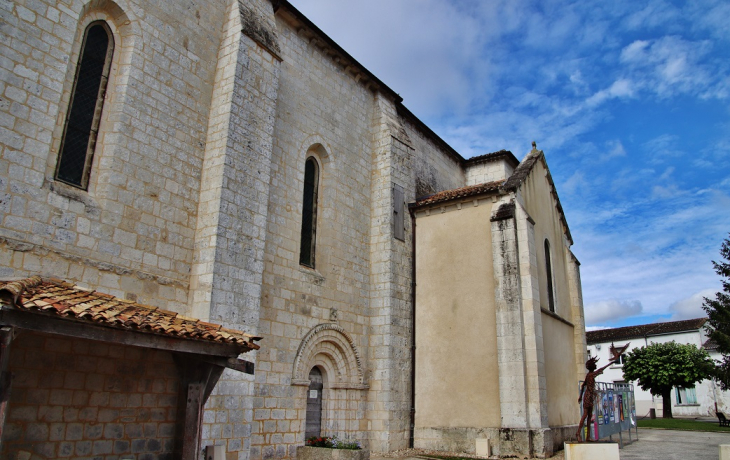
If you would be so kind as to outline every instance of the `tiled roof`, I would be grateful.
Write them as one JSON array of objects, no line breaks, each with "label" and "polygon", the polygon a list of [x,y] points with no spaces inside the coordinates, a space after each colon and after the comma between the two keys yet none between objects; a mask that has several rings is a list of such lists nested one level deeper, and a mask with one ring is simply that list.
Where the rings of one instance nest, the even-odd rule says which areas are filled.
[{"label": "tiled roof", "polygon": [[129,330],[183,339],[241,346],[241,352],[260,349],[253,341],[261,339],[239,331],[180,315],[174,312],[121,299],[107,294],[86,290],[69,283],[58,280],[44,280],[36,276],[30,278],[9,282],[0,282],[0,308],[5,309],[15,309],[36,314],[44,314],[74,321],[125,330]]},{"label": "tiled roof", "polygon": [[417,207],[444,202],[460,198],[465,198],[490,192],[498,191],[500,186],[505,181],[496,181],[486,183],[439,192],[429,196],[422,198],[415,203],[415,207]]},{"label": "tiled roof", "polygon": [[718,345],[716,341],[711,338],[710,338],[705,341],[705,343],[701,346],[707,350],[716,350],[718,349]]},{"label": "tiled roof", "polygon": [[648,336],[652,336],[682,332],[697,330],[703,327],[708,318],[698,318],[694,319],[632,326],[591,331],[586,333],[587,344],[602,343]]}]

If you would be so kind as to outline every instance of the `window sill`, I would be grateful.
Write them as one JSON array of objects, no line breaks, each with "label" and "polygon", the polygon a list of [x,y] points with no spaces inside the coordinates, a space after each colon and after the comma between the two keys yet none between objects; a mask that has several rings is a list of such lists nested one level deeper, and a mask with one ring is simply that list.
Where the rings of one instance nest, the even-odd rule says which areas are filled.
[{"label": "window sill", "polygon": [[53,180],[54,181],[49,181],[49,188],[51,192],[68,199],[81,203],[90,208],[96,208],[98,206],[94,199],[90,197],[88,191],[66,184],[62,182]]},{"label": "window sill", "polygon": [[570,322],[563,318],[557,314],[549,310],[542,307],[541,308],[541,312],[545,314],[569,326],[574,327],[574,325]]},{"label": "window sill", "polygon": [[309,280],[313,284],[322,286],[325,283],[326,279],[320,272],[313,268],[304,265],[299,264],[299,272],[305,274]]}]

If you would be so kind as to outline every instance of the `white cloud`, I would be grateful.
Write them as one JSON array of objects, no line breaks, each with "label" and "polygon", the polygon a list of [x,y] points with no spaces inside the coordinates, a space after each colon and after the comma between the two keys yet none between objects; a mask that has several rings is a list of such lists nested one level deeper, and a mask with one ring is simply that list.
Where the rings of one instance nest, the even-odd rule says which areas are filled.
[{"label": "white cloud", "polygon": [[627,28],[637,30],[645,30],[649,28],[664,27],[666,23],[674,20],[681,12],[671,4],[661,0],[654,0],[649,2],[644,8],[629,15],[624,22]]},{"label": "white cloud", "polygon": [[626,151],[623,144],[620,140],[612,140],[607,143],[607,147],[608,149],[607,153],[603,157],[603,159],[608,159],[618,157],[626,157]]},{"label": "white cloud", "polygon": [[587,105],[591,107],[598,105],[610,99],[621,98],[629,98],[634,96],[634,85],[632,81],[626,78],[622,78],[613,82],[609,88],[597,92],[586,100]]},{"label": "white cloud", "polygon": [[624,300],[611,299],[592,303],[585,306],[585,318],[587,324],[595,325],[597,323],[613,323],[630,317],[642,315],[643,310],[641,302],[637,300],[632,300],[628,301]]},{"label": "white cloud", "polygon": [[707,40],[692,41],[679,36],[670,35],[653,40],[636,40],[622,49],[619,61],[625,65],[624,78],[631,78],[639,89],[655,93],[660,97],[664,98],[680,94],[714,94],[718,95],[722,93],[712,89],[722,83],[713,73],[714,63],[707,63],[702,60],[713,48],[712,43]]},{"label": "white cloud", "polygon": [[629,45],[624,48],[621,53],[621,61],[626,62],[637,62],[642,60],[651,41],[645,40],[636,40]]},{"label": "white cloud", "polygon": [[705,289],[694,294],[688,297],[678,301],[669,306],[669,311],[672,313],[671,320],[679,320],[703,317],[707,316],[702,307],[705,297],[713,297],[717,291],[710,289]]}]

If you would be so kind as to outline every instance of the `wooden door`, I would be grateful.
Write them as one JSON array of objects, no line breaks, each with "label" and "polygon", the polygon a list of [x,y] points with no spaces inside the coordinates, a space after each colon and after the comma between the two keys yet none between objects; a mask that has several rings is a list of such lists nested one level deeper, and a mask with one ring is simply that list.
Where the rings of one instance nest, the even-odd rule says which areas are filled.
[{"label": "wooden door", "polygon": [[305,439],[315,436],[316,437],[321,436],[322,404],[322,399],[323,379],[321,371],[316,366],[310,371],[309,378],[310,382],[309,389],[307,393],[307,409],[306,418]]}]

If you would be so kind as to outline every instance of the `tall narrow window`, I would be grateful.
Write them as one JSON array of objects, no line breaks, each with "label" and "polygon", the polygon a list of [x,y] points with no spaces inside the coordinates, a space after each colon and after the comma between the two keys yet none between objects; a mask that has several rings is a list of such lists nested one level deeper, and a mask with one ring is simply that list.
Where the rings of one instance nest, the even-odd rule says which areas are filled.
[{"label": "tall narrow window", "polygon": [[553,286],[553,280],[552,267],[550,253],[550,246],[549,242],[546,238],[544,242],[545,262],[546,266],[547,288],[549,309],[551,312],[555,312],[555,304]]},{"label": "tall narrow window", "polygon": [[106,23],[101,20],[90,24],[85,31],[75,75],[59,153],[56,172],[56,179],[79,188],[86,189],[92,161],[114,49],[113,37]]},{"label": "tall narrow window", "polygon": [[309,157],[306,161],[305,166],[302,214],[301,240],[300,253],[300,264],[313,268],[315,264],[316,217],[317,211],[318,168],[316,161],[313,157]]}]

